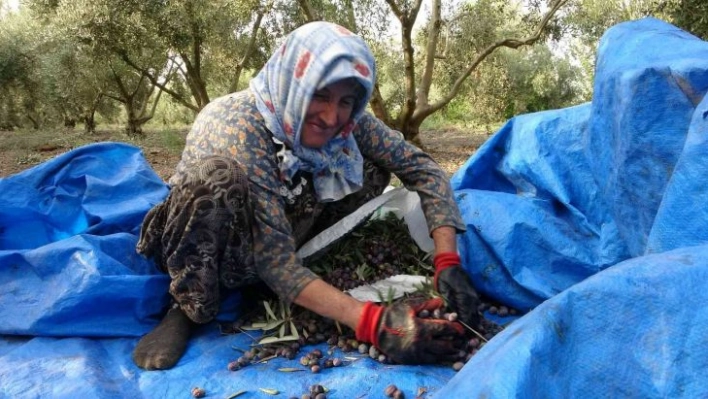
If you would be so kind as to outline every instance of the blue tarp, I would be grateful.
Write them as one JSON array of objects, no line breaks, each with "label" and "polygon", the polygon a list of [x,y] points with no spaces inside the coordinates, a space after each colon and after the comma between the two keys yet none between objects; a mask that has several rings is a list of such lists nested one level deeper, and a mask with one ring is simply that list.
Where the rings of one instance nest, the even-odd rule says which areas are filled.
[{"label": "blue tarp", "polygon": [[330,398],[382,397],[383,388],[393,381],[412,398],[420,386],[430,389],[426,397],[553,398],[584,397],[708,397],[708,388],[701,378],[707,367],[708,311],[701,306],[708,298],[708,220],[705,212],[708,194],[704,178],[708,169],[708,99],[708,44],[658,19],[645,19],[616,25],[605,34],[598,49],[593,102],[570,108],[514,117],[482,146],[453,177],[453,186],[469,231],[458,240],[466,268],[482,292],[504,303],[530,311],[489,342],[458,374],[443,366],[390,366],[363,358],[319,374],[279,372],[277,367],[294,366],[292,361],[277,360],[231,372],[225,366],[252,342],[244,335],[220,336],[214,324],[203,326],[174,370],[146,372],[136,368],[129,357],[138,337],[155,325],[160,310],[166,305],[166,277],[133,251],[143,214],[166,195],[168,189],[152,171],[136,147],[106,142],[81,148],[0,182],[0,397],[188,397],[191,386],[203,386],[210,397],[224,397],[245,389],[244,397],[273,397],[258,388],[278,389],[281,397],[298,396],[317,382],[331,389]]}]

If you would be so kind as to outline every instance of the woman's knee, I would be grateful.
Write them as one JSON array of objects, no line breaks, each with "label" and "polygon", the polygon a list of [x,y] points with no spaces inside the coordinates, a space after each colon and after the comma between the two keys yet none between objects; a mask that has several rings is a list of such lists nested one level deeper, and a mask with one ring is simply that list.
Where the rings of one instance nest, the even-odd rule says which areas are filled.
[{"label": "woman's knee", "polygon": [[203,187],[222,190],[235,186],[245,186],[246,189],[248,182],[245,168],[237,161],[228,157],[216,156],[209,156],[202,159],[186,168],[184,173],[178,179],[178,185],[184,188],[203,188]]}]

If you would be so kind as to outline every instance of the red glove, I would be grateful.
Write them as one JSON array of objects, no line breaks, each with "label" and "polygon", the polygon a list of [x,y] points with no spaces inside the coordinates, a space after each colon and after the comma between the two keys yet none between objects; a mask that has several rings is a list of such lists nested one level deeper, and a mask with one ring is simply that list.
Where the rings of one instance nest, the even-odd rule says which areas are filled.
[{"label": "red glove", "polygon": [[357,341],[370,342],[393,361],[397,363],[408,364],[416,364],[437,363],[445,361],[454,361],[465,344],[464,328],[458,323],[444,320],[424,319],[417,317],[418,312],[424,309],[431,311],[443,306],[443,301],[437,298],[415,306],[401,303],[386,307],[367,302],[357,324],[356,335]]},{"label": "red glove", "polygon": [[438,253],[434,258],[435,271],[433,284],[435,289],[445,300],[449,308],[458,314],[459,320],[466,324],[472,328],[478,328],[480,323],[480,316],[478,310],[480,303],[479,297],[473,286],[469,277],[465,271],[461,266],[461,260],[457,253],[450,252]]}]

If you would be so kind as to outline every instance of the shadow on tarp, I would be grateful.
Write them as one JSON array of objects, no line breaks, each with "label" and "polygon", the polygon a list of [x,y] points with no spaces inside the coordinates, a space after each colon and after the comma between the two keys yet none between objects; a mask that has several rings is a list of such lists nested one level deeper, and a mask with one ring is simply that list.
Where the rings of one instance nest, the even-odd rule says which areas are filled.
[{"label": "shadow on tarp", "polygon": [[708,359],[705,355],[708,335],[708,310],[703,306],[708,300],[708,245],[701,245],[627,260],[593,276],[545,302],[523,317],[517,320],[488,343],[435,397],[448,398],[708,398],[708,384],[703,376],[708,367]]},{"label": "shadow on tarp", "polygon": [[[337,348],[331,355],[347,360],[343,366],[325,369],[316,374],[301,366],[298,358],[291,360],[280,358],[261,364],[254,364],[234,372],[227,370],[228,363],[238,358],[253,341],[246,334],[220,335],[214,323],[206,326],[192,341],[185,355],[174,369],[163,371],[142,371],[132,363],[131,352],[138,339],[116,338],[93,339],[75,338],[23,338],[6,336],[0,339],[0,373],[3,377],[0,387],[0,397],[15,398],[113,398],[139,397],[160,398],[188,398],[193,387],[197,386],[205,389],[208,397],[225,398],[239,391],[248,391],[238,398],[299,397],[308,392],[311,385],[320,384],[329,390],[329,398],[347,398],[384,397],[384,389],[390,384],[395,384],[405,392],[406,397],[414,398],[419,388],[424,387],[432,394],[444,386],[455,373],[450,366],[396,366],[382,364],[356,352],[343,353]],[[317,347],[327,356],[327,344],[301,348],[301,356]],[[280,394],[275,396],[265,393],[261,389],[277,390]],[[281,368],[296,368],[301,371],[287,372],[277,370]]]},{"label": "shadow on tarp", "polygon": [[[187,352],[175,368],[165,371],[143,371],[132,364],[131,353],[140,336],[155,326],[162,311],[168,303],[167,290],[169,278],[157,270],[154,264],[134,252],[140,225],[146,211],[166,197],[168,188],[151,169],[138,148],[124,144],[102,143],[78,148],[19,174],[0,180],[0,297],[2,301],[0,308],[0,398],[58,398],[189,397],[192,386],[201,386],[212,397],[225,397],[242,390],[248,391],[240,397],[274,397],[259,389],[274,389],[285,395],[301,396],[313,383],[322,384],[330,390],[330,397],[380,397],[386,386],[394,382],[412,398],[421,386],[432,392],[443,386],[455,373],[450,366],[400,366],[384,365],[355,353],[345,354],[356,359],[345,362],[346,366],[313,374],[294,360],[278,359],[232,372],[227,369],[227,364],[241,355],[235,348],[248,349],[253,340],[246,335],[220,336],[215,322],[205,326],[192,340]],[[220,319],[236,318],[237,293],[229,298],[220,315]],[[277,371],[282,367],[296,367],[303,371],[291,372]],[[313,350],[311,346],[302,350],[301,355]],[[336,357],[346,356],[337,350]]]}]

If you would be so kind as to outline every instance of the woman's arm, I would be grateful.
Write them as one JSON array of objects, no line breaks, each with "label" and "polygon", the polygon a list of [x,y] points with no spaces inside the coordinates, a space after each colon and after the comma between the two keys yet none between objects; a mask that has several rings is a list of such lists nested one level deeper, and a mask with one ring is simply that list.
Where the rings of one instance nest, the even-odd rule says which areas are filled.
[{"label": "woman's arm", "polygon": [[322,316],[333,319],[350,327],[355,330],[364,305],[365,304],[342,292],[320,279],[316,279],[306,285],[295,299],[295,303],[308,309]]}]

